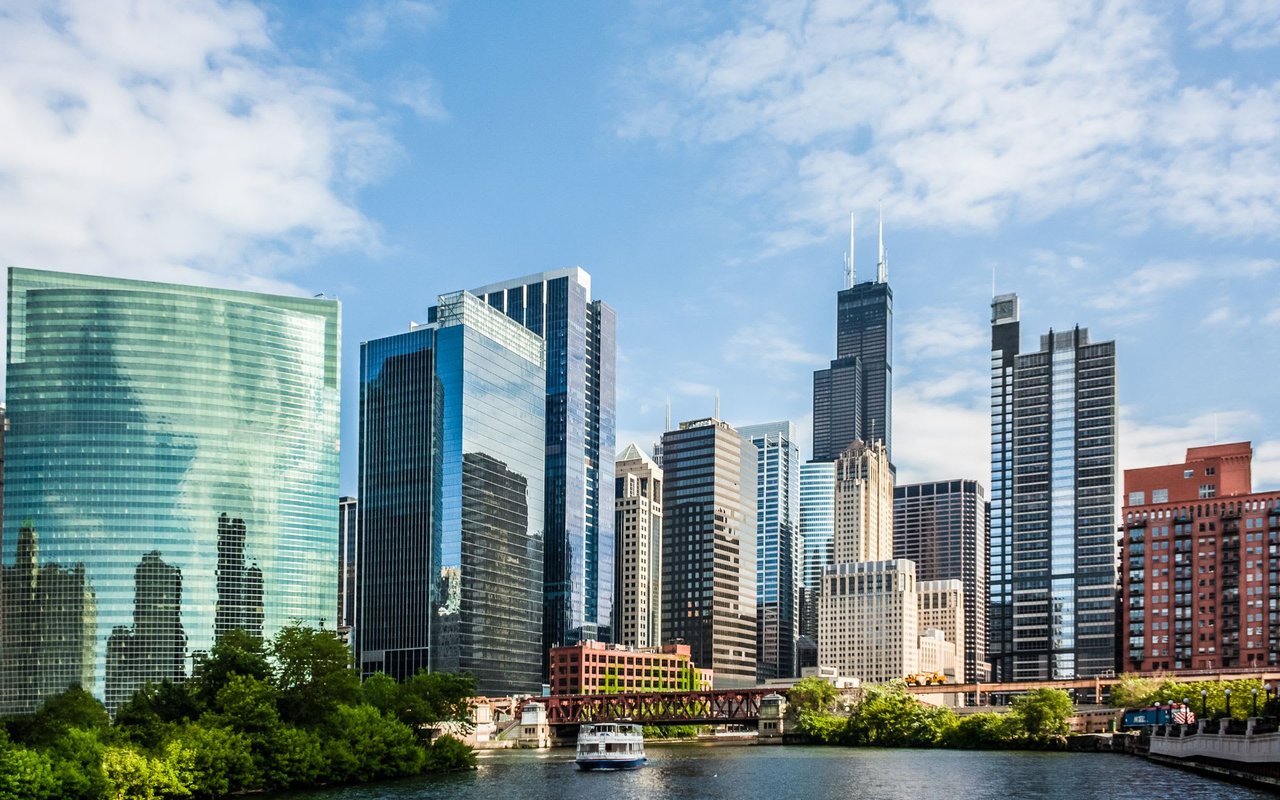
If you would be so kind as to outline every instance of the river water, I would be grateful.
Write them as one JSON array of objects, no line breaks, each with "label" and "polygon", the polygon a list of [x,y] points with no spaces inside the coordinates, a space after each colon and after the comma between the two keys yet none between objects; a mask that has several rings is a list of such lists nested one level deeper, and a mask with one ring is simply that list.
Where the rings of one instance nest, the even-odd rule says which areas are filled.
[{"label": "river water", "polygon": [[580,772],[573,766],[573,750],[481,752],[478,771],[376,785],[291,794],[291,800],[559,800],[654,800],[661,798],[849,800],[864,798],[880,800],[1017,800],[1076,800],[1082,798],[1209,800],[1261,800],[1272,795],[1147,762],[1137,757],[1114,754],[1037,753],[827,748],[823,747],[732,745],[650,745],[648,766],[631,772]]}]

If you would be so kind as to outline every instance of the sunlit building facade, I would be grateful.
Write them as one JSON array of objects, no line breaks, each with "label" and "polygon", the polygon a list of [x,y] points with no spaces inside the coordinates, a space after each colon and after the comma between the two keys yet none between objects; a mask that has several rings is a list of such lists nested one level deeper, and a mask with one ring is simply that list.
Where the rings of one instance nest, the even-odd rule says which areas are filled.
[{"label": "sunlit building facade", "polygon": [[336,624],[339,379],[339,308],[337,302],[33,270],[9,269],[5,512],[2,544],[4,626],[0,638],[0,713],[30,712],[46,697],[76,683],[115,707],[146,682],[185,679],[221,633],[238,628],[266,638],[294,620],[332,628]]}]

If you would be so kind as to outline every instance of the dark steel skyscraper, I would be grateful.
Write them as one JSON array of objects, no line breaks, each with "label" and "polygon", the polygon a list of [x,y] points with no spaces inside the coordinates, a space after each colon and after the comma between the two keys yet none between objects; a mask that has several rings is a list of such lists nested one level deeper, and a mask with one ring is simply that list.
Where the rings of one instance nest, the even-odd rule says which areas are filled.
[{"label": "dark steel skyscraper", "polygon": [[1114,342],[1091,343],[1087,329],[1079,328],[1041,335],[1039,352],[1018,353],[1016,295],[1001,295],[993,300],[992,401],[992,524],[990,658],[994,661],[997,680],[1053,679],[1095,675],[1115,669],[1117,569],[1115,511],[1117,441],[1116,414],[1116,363]]},{"label": "dark steel skyscraper", "polygon": [[612,307],[591,297],[590,274],[575,267],[530,275],[478,288],[471,293],[546,340],[546,423],[544,644],[546,648],[589,640],[613,641],[611,626],[614,597],[614,500],[616,316]]},{"label": "dark steel skyscraper", "polygon": [[837,355],[828,368],[814,372],[813,423],[814,461],[834,461],[854,440],[873,441],[882,440],[892,460],[892,291],[887,281],[887,265],[881,236],[876,280],[855,284],[852,263],[852,241],[846,269],[847,285],[837,296]]},{"label": "dark steel skyscraper", "polygon": [[956,643],[964,662],[964,677],[966,681],[988,680],[986,658],[987,579],[987,504],[983,487],[975,480],[951,480],[929,483],[894,486],[894,558],[915,561],[917,578],[921,581],[959,580],[963,587],[964,641]]}]

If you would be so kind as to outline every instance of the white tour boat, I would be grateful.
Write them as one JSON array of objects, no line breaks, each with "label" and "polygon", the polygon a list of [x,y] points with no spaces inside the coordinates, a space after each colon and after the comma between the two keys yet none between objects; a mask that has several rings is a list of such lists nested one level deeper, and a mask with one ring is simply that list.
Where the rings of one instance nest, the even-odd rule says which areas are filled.
[{"label": "white tour boat", "polygon": [[576,762],[579,768],[585,770],[610,769],[634,769],[643,766],[646,762],[642,729],[641,725],[617,723],[582,724],[578,734]]}]

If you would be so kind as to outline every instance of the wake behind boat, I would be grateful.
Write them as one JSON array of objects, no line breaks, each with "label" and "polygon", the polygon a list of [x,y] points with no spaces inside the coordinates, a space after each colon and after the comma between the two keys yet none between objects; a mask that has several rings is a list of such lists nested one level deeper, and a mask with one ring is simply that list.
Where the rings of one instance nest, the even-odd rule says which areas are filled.
[{"label": "wake behind boat", "polygon": [[616,723],[601,723],[590,725],[582,725],[578,734],[576,762],[579,768],[584,770],[633,769],[643,766],[646,762],[642,729],[641,725]]}]

